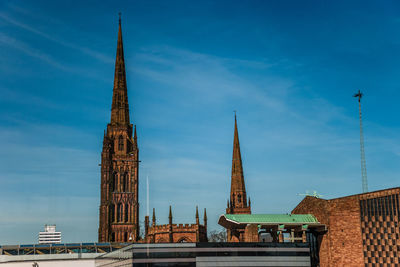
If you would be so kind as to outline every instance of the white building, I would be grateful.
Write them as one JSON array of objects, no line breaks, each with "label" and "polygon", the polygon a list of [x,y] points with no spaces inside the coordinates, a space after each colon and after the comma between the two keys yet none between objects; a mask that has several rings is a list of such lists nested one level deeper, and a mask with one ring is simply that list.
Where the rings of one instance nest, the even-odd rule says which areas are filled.
[{"label": "white building", "polygon": [[44,232],[39,232],[39,244],[46,244],[61,243],[61,232],[56,232],[56,225],[45,225],[44,230]]}]

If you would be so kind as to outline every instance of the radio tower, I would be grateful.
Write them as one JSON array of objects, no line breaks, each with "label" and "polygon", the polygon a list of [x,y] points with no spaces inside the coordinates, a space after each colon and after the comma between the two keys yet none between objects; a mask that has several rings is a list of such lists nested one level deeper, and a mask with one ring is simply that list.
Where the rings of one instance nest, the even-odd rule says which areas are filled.
[{"label": "radio tower", "polygon": [[367,180],[366,163],[365,157],[364,142],[363,131],[362,122],[361,103],[361,99],[363,95],[360,90],[359,90],[357,94],[356,94],[352,96],[358,98],[359,108],[360,131],[360,145],[361,165],[362,185],[363,194],[364,193],[368,192],[368,184]]}]

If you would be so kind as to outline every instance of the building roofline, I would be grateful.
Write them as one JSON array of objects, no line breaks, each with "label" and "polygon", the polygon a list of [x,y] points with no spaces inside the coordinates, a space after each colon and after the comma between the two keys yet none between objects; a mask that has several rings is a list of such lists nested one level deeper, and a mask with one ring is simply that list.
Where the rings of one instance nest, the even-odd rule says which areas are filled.
[{"label": "building roofline", "polygon": [[350,197],[365,195],[370,194],[386,191],[393,190],[400,190],[400,187],[394,187],[392,188],[382,189],[374,191],[363,193],[356,194],[345,196],[329,199],[322,199],[325,200],[333,200],[345,198]]}]

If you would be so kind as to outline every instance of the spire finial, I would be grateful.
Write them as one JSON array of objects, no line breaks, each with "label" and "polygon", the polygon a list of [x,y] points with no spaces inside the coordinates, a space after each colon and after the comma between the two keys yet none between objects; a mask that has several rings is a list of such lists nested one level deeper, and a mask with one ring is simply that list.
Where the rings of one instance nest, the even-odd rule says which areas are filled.
[{"label": "spire finial", "polygon": [[121,12],[118,13],[119,17],[119,25],[121,25]]},{"label": "spire finial", "polygon": [[156,223],[155,209],[156,208],[153,208],[153,212],[152,221],[153,227]]}]

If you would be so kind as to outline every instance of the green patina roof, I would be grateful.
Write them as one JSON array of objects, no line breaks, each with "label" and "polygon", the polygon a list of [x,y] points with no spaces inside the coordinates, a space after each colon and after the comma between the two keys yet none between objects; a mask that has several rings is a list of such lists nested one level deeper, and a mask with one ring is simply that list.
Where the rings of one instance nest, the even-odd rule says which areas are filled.
[{"label": "green patina roof", "polygon": [[317,219],[313,215],[309,214],[223,214],[227,220],[235,221],[237,223],[258,223],[256,224],[270,223],[274,224],[275,223],[279,224],[296,223],[302,223],[306,224],[315,223],[319,223]]}]

